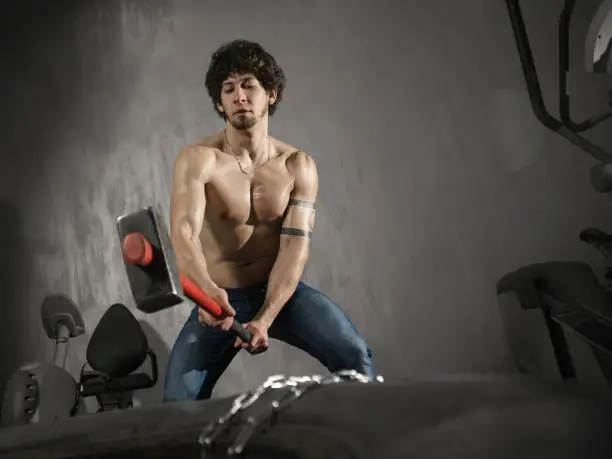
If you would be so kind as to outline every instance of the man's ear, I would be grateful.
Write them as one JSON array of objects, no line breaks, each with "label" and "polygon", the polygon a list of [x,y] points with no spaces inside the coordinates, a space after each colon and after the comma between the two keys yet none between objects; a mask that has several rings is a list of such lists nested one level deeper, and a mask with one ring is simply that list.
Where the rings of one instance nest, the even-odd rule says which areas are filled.
[{"label": "man's ear", "polygon": [[224,109],[222,105],[219,103],[217,103],[217,107],[220,112],[224,113]]},{"label": "man's ear", "polygon": [[278,90],[275,88],[269,91],[269,105],[273,105],[276,102],[278,94]]}]

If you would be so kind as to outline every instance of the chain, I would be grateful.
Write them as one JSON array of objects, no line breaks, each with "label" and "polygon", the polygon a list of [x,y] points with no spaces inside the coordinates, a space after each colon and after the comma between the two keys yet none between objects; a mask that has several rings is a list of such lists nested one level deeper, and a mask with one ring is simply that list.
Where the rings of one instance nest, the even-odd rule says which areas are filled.
[{"label": "chain", "polygon": [[202,447],[201,459],[205,459],[211,453],[218,438],[232,427],[232,423],[238,415],[250,407],[265,394],[284,389],[289,389],[283,396],[277,397],[267,406],[263,413],[258,416],[252,415],[247,417],[231,445],[226,450],[227,457],[234,457],[240,455],[253,435],[257,432],[263,423],[268,420],[271,425],[277,420],[278,413],[311,389],[327,385],[348,382],[367,383],[381,382],[385,381],[382,376],[369,377],[353,370],[336,372],[326,379],[322,375],[302,376],[292,376],[287,378],[283,375],[275,375],[268,378],[256,389],[242,393],[234,399],[231,408],[221,417],[207,425],[200,434],[199,443]]},{"label": "chain", "polygon": [[[238,165],[241,172],[246,175],[249,175],[244,169],[240,161],[234,151],[227,137],[227,131],[224,131],[224,133],[225,139],[232,153],[232,155],[235,159]],[[263,164],[259,166],[254,166],[255,171],[257,168],[265,166],[271,159],[271,141],[269,135],[268,138],[268,157],[267,161]]]}]

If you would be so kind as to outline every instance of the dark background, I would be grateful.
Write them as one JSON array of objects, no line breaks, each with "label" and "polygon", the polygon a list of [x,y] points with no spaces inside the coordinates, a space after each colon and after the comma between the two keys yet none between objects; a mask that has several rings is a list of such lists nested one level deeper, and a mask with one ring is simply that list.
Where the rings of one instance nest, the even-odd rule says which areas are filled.
[{"label": "dark background", "polygon": [[[305,280],[331,296],[347,310],[372,347],[378,372],[389,379],[453,373],[505,373],[514,371],[498,313],[494,286],[499,277],[520,265],[547,260],[586,260],[600,273],[605,260],[578,239],[580,230],[593,225],[612,232],[612,206],[607,196],[594,193],[589,182],[590,157],[538,123],[531,111],[504,2],[487,0],[385,0],[354,2],[335,0],[229,2],[225,1],[50,1],[3,2],[1,18],[0,190],[3,314],[0,324],[1,380],[26,361],[51,359],[53,344],[43,333],[38,310],[45,294],[64,293],[73,298],[82,311],[89,333],[71,342],[68,368],[76,373],[84,360],[87,338],[109,304],[123,301],[142,320],[164,366],[167,354],[189,310],[189,305],[147,316],[135,311],[119,252],[115,223],[117,216],[153,203],[168,216],[172,162],[181,147],[223,128],[203,85],[210,54],[223,42],[239,37],[261,42],[283,65],[289,81],[284,99],[271,123],[271,134],[308,151],[318,162],[320,179],[317,227]],[[275,341],[268,353],[257,357],[240,355],[222,378],[215,395],[226,395],[257,384],[273,373],[300,374],[323,371],[309,356]],[[562,0],[522,1],[548,108],[556,112],[556,32]],[[577,8],[574,26],[573,114],[580,120],[604,108],[611,77],[582,73],[583,34],[598,1],[584,1]],[[603,146],[612,149],[609,124],[588,134]],[[161,388],[141,394],[141,404],[158,401]]]}]

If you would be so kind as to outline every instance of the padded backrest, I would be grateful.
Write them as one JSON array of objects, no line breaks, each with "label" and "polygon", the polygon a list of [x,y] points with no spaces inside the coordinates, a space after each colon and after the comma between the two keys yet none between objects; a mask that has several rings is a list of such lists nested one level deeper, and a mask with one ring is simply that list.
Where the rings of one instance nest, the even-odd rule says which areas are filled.
[{"label": "padded backrest", "polygon": [[86,355],[87,361],[93,369],[106,375],[115,378],[125,376],[133,372],[144,363],[149,348],[147,338],[139,323],[130,311],[122,304],[117,303],[110,306],[101,319],[91,337],[88,345]]}]

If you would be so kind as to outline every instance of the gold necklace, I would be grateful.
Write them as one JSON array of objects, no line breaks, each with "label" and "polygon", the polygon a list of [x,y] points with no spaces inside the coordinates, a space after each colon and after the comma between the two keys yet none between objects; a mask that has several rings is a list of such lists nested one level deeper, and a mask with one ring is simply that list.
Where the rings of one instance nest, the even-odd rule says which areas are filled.
[{"label": "gold necklace", "polygon": [[[227,133],[225,129],[224,133],[225,139],[232,153],[232,155],[235,159],[241,172],[246,175],[250,175],[243,169],[242,165],[234,151],[227,137]],[[268,153],[268,157],[267,161],[259,166],[255,166],[255,170],[266,165],[271,159],[271,141],[269,135],[268,137],[269,144]]]}]

